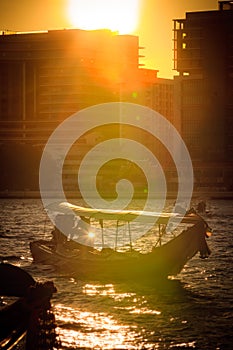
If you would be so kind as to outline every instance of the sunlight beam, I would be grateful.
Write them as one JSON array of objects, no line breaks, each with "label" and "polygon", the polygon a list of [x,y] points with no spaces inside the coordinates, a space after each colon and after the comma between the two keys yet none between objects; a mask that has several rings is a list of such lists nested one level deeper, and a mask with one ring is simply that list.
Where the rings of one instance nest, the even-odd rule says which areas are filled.
[{"label": "sunlight beam", "polygon": [[98,29],[109,29],[113,31],[117,31],[121,34],[129,34],[133,32],[136,28],[138,23],[139,7],[140,0],[97,0],[69,0],[68,11],[68,15],[72,26],[81,29],[91,30]]}]

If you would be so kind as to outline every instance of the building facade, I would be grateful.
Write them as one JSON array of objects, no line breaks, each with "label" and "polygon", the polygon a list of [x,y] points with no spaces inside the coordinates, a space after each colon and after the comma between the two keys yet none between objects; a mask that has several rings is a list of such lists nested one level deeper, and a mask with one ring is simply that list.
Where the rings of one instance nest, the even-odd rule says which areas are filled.
[{"label": "building facade", "polygon": [[[139,40],[137,36],[129,35],[119,35],[108,30],[87,31],[83,30],[56,30],[56,31],[25,33],[13,33],[0,35],[0,123],[2,124],[0,138],[19,140],[20,136],[8,135],[4,134],[6,130],[4,122],[13,122],[19,135],[21,129],[28,140],[34,141],[38,137],[32,123],[36,122],[36,130],[41,133],[41,142],[46,141],[48,134],[41,132],[46,128],[51,131],[57,124],[77,111],[95,104],[118,101],[139,103],[156,109],[161,113],[171,118],[171,107],[167,108],[166,103],[172,106],[171,95],[167,96],[166,86],[172,85],[172,81],[157,78],[157,70],[141,68]],[[164,95],[162,86],[165,86]],[[169,101],[165,102],[166,95]],[[31,134],[26,133],[31,129]]]},{"label": "building facade", "polygon": [[[51,134],[59,124],[74,113],[87,107],[98,104],[109,102],[130,102],[144,105],[153,108],[172,121],[172,81],[157,78],[157,70],[145,69],[140,62],[141,50],[138,37],[131,35],[119,35],[109,30],[96,30],[95,31],[76,30],[59,30],[43,32],[21,33],[1,33],[0,38],[0,152],[5,161],[9,166],[9,159],[7,155],[12,147],[12,153],[17,153],[18,149],[28,145],[37,151],[37,158],[39,159],[44,146]],[[78,146],[86,152],[98,138],[117,137],[117,130],[103,129],[91,135],[85,135]],[[71,154],[69,164],[64,171],[64,178],[70,185],[70,177],[76,168]],[[135,135],[139,141],[149,142],[144,133],[138,134],[138,130]],[[7,182],[9,171],[5,172],[5,179],[1,183]],[[126,129],[125,134],[135,133],[130,129]],[[39,171],[37,166],[35,173]]]},{"label": "building facade", "polygon": [[[91,31],[77,30],[61,30],[42,33],[33,33],[0,35],[0,105],[1,139],[12,140],[26,139],[33,141],[46,142],[48,136],[58,123],[79,110],[91,105],[113,101],[119,101],[122,91],[131,87],[125,85],[124,79],[136,76],[138,68],[138,59],[139,53],[138,38],[134,36],[120,36],[106,30]],[[5,123],[14,122],[14,128],[12,128],[12,135],[6,133],[8,127]],[[127,90],[129,96],[131,91]]]},{"label": "building facade", "polygon": [[182,135],[189,149],[193,159],[211,161],[229,161],[233,150],[233,39],[233,1],[219,2],[219,10],[213,11],[186,13],[186,19],[174,19],[174,69],[180,74],[175,79],[176,89],[179,89],[178,99],[175,100],[179,106],[182,131]]},{"label": "building facade", "polygon": [[175,114],[180,123],[182,136],[187,146],[198,173],[197,178],[202,179],[206,186],[212,184],[229,188],[233,186],[231,178],[232,171],[233,133],[233,1],[220,1],[218,10],[214,11],[194,12],[186,13],[185,19],[174,19],[174,69],[180,74],[174,78],[175,94]]}]

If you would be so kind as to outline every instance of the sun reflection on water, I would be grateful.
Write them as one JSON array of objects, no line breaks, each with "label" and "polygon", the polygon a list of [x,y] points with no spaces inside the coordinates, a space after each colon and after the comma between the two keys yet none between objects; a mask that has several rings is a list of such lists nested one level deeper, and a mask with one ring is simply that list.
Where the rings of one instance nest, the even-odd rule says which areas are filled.
[{"label": "sun reflection on water", "polygon": [[90,296],[100,295],[101,296],[111,296],[115,294],[115,290],[113,284],[106,284],[102,285],[96,284],[85,284],[83,287],[83,293]]},{"label": "sun reflection on water", "polygon": [[[144,296],[139,296],[133,292],[118,292],[113,284],[91,284],[89,283],[82,286],[79,297],[85,296],[89,298],[89,302],[84,311],[82,305],[76,304],[71,305],[57,304],[55,308],[56,317],[58,325],[58,331],[63,348],[76,349],[138,349],[139,344],[145,344],[145,338],[144,330],[140,328],[136,322],[132,322],[135,316],[146,315],[154,317],[160,316],[161,312],[157,310],[153,310],[149,308]],[[128,319],[122,320],[121,315],[128,315]],[[100,302],[103,307],[99,308]],[[155,349],[155,342],[152,347]]]},{"label": "sun reflection on water", "polygon": [[127,325],[123,325],[114,320],[113,317],[105,313],[84,312],[77,309],[62,306],[57,304],[56,308],[58,327],[58,331],[63,347],[79,349],[77,348],[113,349],[121,346],[121,349],[135,349],[131,345],[138,334],[131,328],[134,328]]}]

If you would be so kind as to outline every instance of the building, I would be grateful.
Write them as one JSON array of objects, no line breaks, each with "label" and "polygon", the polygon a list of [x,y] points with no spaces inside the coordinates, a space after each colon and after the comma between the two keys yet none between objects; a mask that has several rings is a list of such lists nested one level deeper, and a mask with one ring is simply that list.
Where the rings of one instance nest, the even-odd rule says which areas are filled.
[{"label": "building", "polygon": [[152,88],[152,103],[151,107],[165,117],[169,121],[178,129],[179,125],[176,119],[175,120],[174,107],[174,84],[173,80],[169,79],[162,78],[158,78]]},{"label": "building", "polygon": [[[88,31],[80,30],[60,30],[40,33],[25,33],[5,35],[0,35],[0,120],[2,124],[0,138],[4,140],[20,140],[21,137],[30,141],[46,142],[48,136],[58,123],[79,110],[92,105],[112,101],[119,101],[125,88],[130,96],[130,85],[125,86],[125,80],[136,75],[138,68],[138,61],[139,53],[138,38],[134,36],[121,36],[107,30]],[[9,129],[5,123],[14,122],[15,127],[11,129],[12,134],[6,134],[5,128]]]},{"label": "building", "polygon": [[[138,36],[118,34],[107,30],[88,31],[84,30],[56,30],[45,32],[19,33],[8,32],[0,34],[0,116],[1,130],[0,141],[18,140],[31,141],[45,142],[49,134],[58,123],[79,110],[95,104],[118,101],[139,103],[155,109],[172,120],[172,109],[173,97],[170,92],[173,88],[172,80],[157,78],[157,70],[145,69],[139,61],[141,56]],[[5,123],[14,122],[14,128],[10,129]]]},{"label": "building", "polygon": [[[109,30],[95,30],[90,31],[73,29],[74,30],[54,30],[43,32],[17,33],[11,32],[3,32],[0,36],[0,143],[1,161],[9,167],[10,152],[16,155],[20,147],[25,153],[25,144],[37,151],[36,159],[39,159],[44,146],[54,129],[63,121],[77,111],[90,106],[107,102],[130,102],[145,105],[155,109],[171,119],[172,94],[167,94],[171,89],[171,81],[157,78],[157,70],[145,69],[140,62],[141,50],[138,37],[131,35],[120,35]],[[110,134],[115,137],[117,132],[107,129],[99,134],[85,136],[79,145],[86,151],[98,137],[107,138]],[[72,158],[63,178],[69,178],[69,174],[73,172],[72,167],[73,161]],[[9,171],[5,170],[2,175],[3,179],[2,184],[5,185],[9,179]],[[23,168],[29,169],[34,168],[34,176],[38,171],[38,166],[31,167],[24,163]],[[15,186],[20,181],[13,177],[12,182]],[[32,186],[27,180],[28,187],[36,187],[36,180]],[[144,134],[137,135],[140,140],[144,138]],[[169,96],[168,108],[165,100]],[[21,166],[18,170],[23,178]],[[126,130],[127,134],[133,130]]]},{"label": "building", "polygon": [[[177,119],[180,119],[181,133],[184,140],[188,148],[192,158],[200,172],[206,162],[214,164],[212,170],[219,164],[223,171],[214,177],[211,181],[217,185],[223,185],[226,177],[224,173],[225,164],[232,162],[233,142],[233,1],[220,1],[218,10],[186,13],[185,19],[174,19],[174,69],[180,74],[175,77],[175,111]],[[227,183],[227,187],[232,186],[232,183]],[[210,184],[210,178],[205,183]],[[207,180],[210,177],[204,176]]]}]

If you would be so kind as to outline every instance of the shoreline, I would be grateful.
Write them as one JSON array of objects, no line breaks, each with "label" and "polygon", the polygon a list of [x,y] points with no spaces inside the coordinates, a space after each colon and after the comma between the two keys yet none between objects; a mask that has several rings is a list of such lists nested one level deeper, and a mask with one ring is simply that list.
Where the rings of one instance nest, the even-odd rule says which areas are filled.
[{"label": "shoreline", "polygon": [[[41,197],[40,192],[38,191],[34,191],[27,190],[23,191],[0,191],[0,199],[40,199]],[[192,197],[193,199],[197,198],[206,199],[223,199],[225,200],[230,199],[228,200],[233,199],[233,191],[219,191],[221,190],[215,191],[216,190],[210,191],[211,190],[207,191],[193,191],[193,195]],[[71,192],[66,192],[67,198],[76,198],[81,199],[82,197],[81,195],[77,195],[77,192],[75,195]],[[170,199],[175,199],[177,196],[177,192],[168,192],[167,194],[167,198]],[[55,198],[53,199],[59,198],[59,195],[55,192],[50,192],[52,193],[48,193],[47,198]],[[145,198],[145,194],[143,193],[144,194],[139,194],[135,195],[135,198],[141,199]],[[157,195],[157,199],[162,198],[162,193]],[[89,197],[91,198],[92,194],[90,193]]]}]

